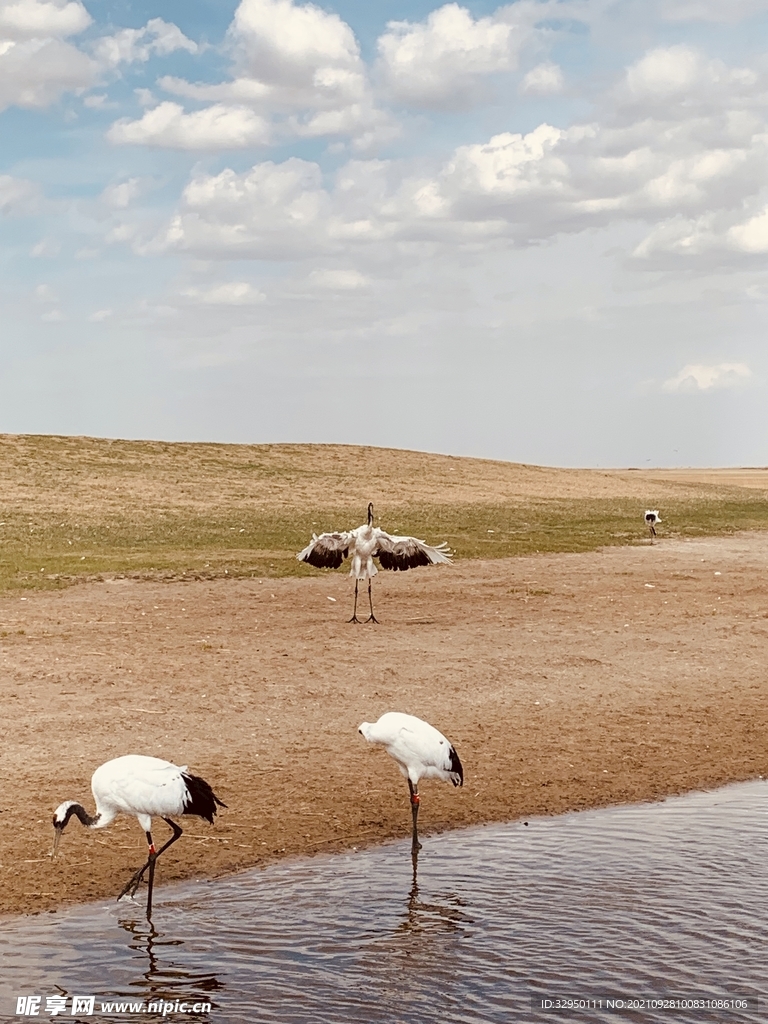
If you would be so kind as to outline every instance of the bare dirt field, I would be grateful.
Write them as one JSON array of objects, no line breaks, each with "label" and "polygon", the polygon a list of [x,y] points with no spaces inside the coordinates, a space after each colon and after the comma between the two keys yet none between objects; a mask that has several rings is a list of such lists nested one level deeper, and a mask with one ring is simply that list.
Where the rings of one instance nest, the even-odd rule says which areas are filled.
[{"label": "bare dirt field", "polygon": [[0,807],[0,911],[45,911],[77,901],[115,895],[146,854],[138,823],[124,818],[103,832],[89,832],[72,821],[51,863],[52,810],[64,798],[77,798],[91,808],[90,774],[101,762],[126,752],[155,754],[189,766],[209,780],[227,805],[212,828],[197,819],[182,819],[186,834],[159,863],[157,900],[169,880],[228,872],[288,855],[330,851],[408,834],[410,815],[406,784],[385,752],[367,747],[356,726],[391,709],[426,717],[455,743],[466,769],[465,787],[423,784],[420,823],[424,835],[465,825],[662,796],[768,773],[768,532],[696,539],[660,539],[658,543],[577,553],[459,561],[454,566],[378,575],[373,584],[379,625],[348,625],[354,585],[342,571],[303,578],[170,581],[121,579],[84,583],[58,591],[8,590],[0,598],[0,690],[3,708]]}]

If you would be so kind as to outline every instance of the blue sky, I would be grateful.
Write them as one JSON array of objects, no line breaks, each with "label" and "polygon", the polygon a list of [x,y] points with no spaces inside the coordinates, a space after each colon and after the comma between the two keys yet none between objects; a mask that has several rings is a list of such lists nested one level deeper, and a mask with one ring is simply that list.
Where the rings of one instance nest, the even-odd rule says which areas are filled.
[{"label": "blue sky", "polygon": [[768,463],[766,322],[768,231],[768,0],[519,0],[515,3],[344,2],[319,6],[282,0],[127,2],[99,0],[0,0],[0,351],[0,431],[250,442],[295,441],[369,443],[560,465],[700,465]]}]

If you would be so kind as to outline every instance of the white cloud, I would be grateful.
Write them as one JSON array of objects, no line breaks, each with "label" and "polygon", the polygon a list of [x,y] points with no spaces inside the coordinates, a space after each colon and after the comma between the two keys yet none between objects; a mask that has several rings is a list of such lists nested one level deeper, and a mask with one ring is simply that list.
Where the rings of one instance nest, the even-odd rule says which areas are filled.
[{"label": "white cloud", "polygon": [[61,38],[81,32],[91,24],[92,20],[82,3],[72,0],[10,0],[5,0],[0,6],[0,39]]},{"label": "white cloud", "polygon": [[236,11],[230,32],[236,45],[240,62],[248,69],[250,77],[276,84],[309,87],[314,86],[335,88],[340,84],[332,79],[341,69],[360,73],[361,63],[358,44],[351,29],[337,14],[324,11],[312,4],[298,5],[288,0],[242,0]]},{"label": "white cloud", "polygon": [[158,86],[171,94],[193,100],[251,108],[270,120],[272,142],[291,137],[351,137],[357,148],[367,148],[392,137],[396,130],[392,118],[376,107],[354,32],[339,16],[309,4],[297,4],[289,0],[241,0],[228,34],[234,62],[232,79],[217,83],[195,83],[167,75],[159,80]]},{"label": "white cloud", "polygon": [[84,90],[94,83],[97,69],[94,62],[73,45],[64,41],[65,37],[81,32],[91,24],[91,17],[80,2],[60,0],[1,0],[0,5],[0,110],[13,105],[30,108],[47,106],[59,99],[64,92]]},{"label": "white cloud", "polygon": [[66,316],[59,309],[55,309],[41,315],[40,320],[47,323],[57,323],[66,320]]},{"label": "white cloud", "polygon": [[319,269],[311,272],[309,276],[309,283],[315,287],[333,291],[350,291],[364,289],[370,284],[370,280],[364,275],[355,269]]},{"label": "white cloud", "polygon": [[[627,69],[622,95],[625,105],[631,109],[639,107],[647,116],[652,112],[671,120],[685,120],[695,112],[713,113],[717,108],[734,103],[739,97],[751,99],[759,85],[758,75],[750,68],[729,68],[722,60],[709,58],[691,46],[681,45],[653,49]],[[672,107],[672,103],[678,103],[677,110]]]},{"label": "white cloud", "polygon": [[[645,223],[648,231],[632,255],[645,266],[662,257],[693,259],[709,252],[727,260],[768,251],[768,201],[764,191],[768,149],[768,85],[751,69],[730,68],[685,46],[651,50],[634,63],[602,100],[599,120],[563,128],[545,123],[526,133],[502,132],[483,142],[458,146],[441,167],[422,164],[417,176],[406,161],[352,160],[339,171],[334,184],[325,186],[320,165],[298,160],[257,164],[248,171],[197,175],[185,190],[177,213],[151,243],[135,226],[122,226],[110,238],[131,242],[138,251],[177,249],[210,258],[292,258],[298,254],[335,253],[345,246],[417,244],[486,246],[495,242],[523,246],[621,222]],[[255,113],[249,106],[209,108],[187,116],[178,104],[166,103],[133,122],[118,122],[110,133],[113,140],[193,147],[233,145],[249,136],[235,118],[235,131],[202,132],[202,121],[214,109]],[[363,139],[363,122],[376,116],[369,108],[355,120],[355,105],[295,113],[273,126],[274,135],[355,132]],[[198,99],[226,86],[193,86],[174,79],[165,83]],[[253,104],[267,102],[267,93],[256,89]],[[229,83],[246,94],[245,78]]]},{"label": "white cloud", "polygon": [[544,123],[526,135],[507,133],[492,137],[487,143],[459,147],[437,177],[405,185],[400,198],[416,222],[420,221],[425,229],[430,222],[438,229],[440,224],[451,226],[455,232],[476,234],[486,237],[499,234],[517,236],[521,241],[551,233],[553,224],[563,228],[568,217],[575,218],[573,207],[580,197],[569,161],[569,149],[577,148],[589,132],[582,129],[560,130]]},{"label": "white cloud", "polygon": [[688,46],[680,45],[674,47],[654,49],[628,69],[626,79],[629,90],[632,94],[646,98],[650,96],[660,96],[665,98],[683,92],[689,92],[696,82],[702,78],[706,63],[701,55]]},{"label": "white cloud", "polygon": [[105,94],[94,94],[87,96],[83,99],[83,105],[89,109],[107,109],[115,105],[108,101],[108,96]]},{"label": "white cloud", "polygon": [[367,102],[353,104],[337,109],[325,110],[288,118],[283,127],[290,134],[305,138],[330,137],[342,137],[349,136],[353,138],[353,148],[357,151],[366,151],[397,136],[400,129],[385,112],[377,109]]},{"label": "white cloud", "polygon": [[107,308],[105,309],[97,310],[90,314],[87,318],[88,321],[94,323],[100,323],[112,317],[113,313],[112,309]]},{"label": "white cloud", "polygon": [[716,365],[688,364],[675,376],[665,381],[662,386],[663,390],[670,393],[704,391],[737,387],[745,383],[753,375],[750,369],[745,363],[721,363]]},{"label": "white cloud", "polygon": [[496,16],[474,19],[468,10],[455,3],[450,3],[430,13],[425,22],[415,24],[407,21],[389,23],[388,30],[378,40],[380,71],[387,86],[395,98],[404,103],[416,106],[455,106],[464,104],[476,96],[478,79],[491,73],[511,70],[516,66],[518,49],[524,37],[522,28]]},{"label": "white cloud", "polygon": [[[758,206],[753,216],[743,218],[743,209],[733,209],[729,206],[724,209],[706,212],[695,218],[674,217],[655,226],[634,250],[633,256],[646,261],[665,256],[686,257],[706,257],[710,261],[725,263],[768,252],[768,208],[759,194],[755,199],[745,199],[739,205]],[[735,191],[734,200],[741,198]]]},{"label": "white cloud", "polygon": [[126,209],[134,200],[140,196],[146,184],[146,180],[138,177],[134,177],[122,182],[118,182],[108,186],[104,189],[100,197],[101,201],[107,206],[113,209]]},{"label": "white cloud", "polygon": [[62,94],[68,91],[81,91],[92,85],[95,80],[97,68],[92,60],[71,44],[53,38],[41,39],[34,38],[10,43],[0,53],[0,110],[12,105],[28,108],[43,108],[58,100]]},{"label": "white cloud", "polygon": [[149,89],[139,87],[139,88],[134,89],[134,93],[140,105],[145,108],[150,107],[154,107],[158,105],[159,101],[151,90]]},{"label": "white cloud", "polygon": [[105,240],[109,243],[128,243],[134,241],[138,232],[138,225],[133,223],[117,223],[106,233]]},{"label": "white cloud", "polygon": [[35,211],[39,198],[39,188],[33,183],[25,179],[15,178],[9,175],[0,175],[0,213],[7,214],[22,214]]},{"label": "white cloud", "polygon": [[264,119],[248,108],[227,106],[219,104],[187,114],[180,105],[167,101],[148,111],[139,120],[121,119],[114,123],[107,133],[107,138],[115,144],[135,144],[189,150],[210,150],[242,148],[266,144],[269,140],[269,125]]},{"label": "white cloud", "polygon": [[[768,89],[750,69],[730,69],[683,47],[672,52],[655,50],[632,66],[612,96],[606,97],[603,121],[561,129],[544,123],[525,135],[507,132],[493,137],[486,143],[460,146],[437,175],[404,183],[397,198],[399,220],[434,237],[505,237],[522,244],[620,220],[641,219],[654,225],[650,234],[634,255],[647,258],[661,250],[691,255],[713,248],[710,236],[719,238],[719,246],[761,252],[768,225],[762,218],[766,206],[763,198],[750,221],[726,238],[725,230],[744,221],[744,209],[754,208],[762,192],[768,155]],[[641,108],[636,102],[643,91],[650,102]],[[629,118],[627,96],[637,105]],[[677,55],[684,58],[679,68],[671,58]]]},{"label": "white cloud", "polygon": [[199,50],[198,45],[183,34],[175,24],[166,22],[160,18],[149,19],[145,26],[139,29],[123,29],[112,35],[102,37],[95,41],[92,48],[95,57],[103,67],[113,68],[123,63],[147,62],[152,56],[164,56],[178,50],[184,50],[195,55]]},{"label": "white cloud", "polygon": [[661,0],[658,9],[662,19],[673,22],[698,21],[717,23],[735,23],[752,16],[766,13],[764,0]]},{"label": "white cloud", "polygon": [[54,238],[47,237],[42,239],[31,248],[30,255],[34,258],[51,258],[55,257],[59,254],[61,247],[59,240]]},{"label": "white cloud", "polygon": [[524,77],[521,83],[520,90],[523,94],[542,95],[556,94],[562,91],[564,82],[562,70],[557,64],[547,62],[538,65],[530,70]]},{"label": "white cloud", "polygon": [[728,229],[727,237],[733,247],[746,253],[763,253],[768,252],[768,205],[758,213],[744,222],[732,226]]},{"label": "white cloud", "polygon": [[258,107],[262,106],[274,96],[275,88],[263,82],[249,78],[237,78],[229,82],[213,84],[207,83],[193,83],[171,76],[163,76],[157,81],[158,86],[165,91],[181,97],[202,101],[230,102]]},{"label": "white cloud", "polygon": [[248,282],[228,282],[206,290],[194,288],[189,288],[182,293],[185,297],[197,302],[209,305],[227,305],[231,306],[254,305],[262,303],[266,297],[264,293],[256,289]]},{"label": "white cloud", "polygon": [[248,258],[292,258],[328,247],[329,196],[323,188],[320,167],[294,157],[281,164],[262,162],[241,175],[229,169],[217,175],[196,177],[184,190],[180,211],[161,235],[151,243],[149,250],[175,249],[190,251],[206,257],[239,255]]}]

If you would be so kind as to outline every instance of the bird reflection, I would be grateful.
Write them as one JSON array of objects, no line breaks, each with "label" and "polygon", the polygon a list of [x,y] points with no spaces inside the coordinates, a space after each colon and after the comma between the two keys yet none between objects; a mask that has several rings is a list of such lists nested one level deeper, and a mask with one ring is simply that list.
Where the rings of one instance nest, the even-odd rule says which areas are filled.
[{"label": "bird reflection", "polygon": [[406,917],[398,926],[396,931],[413,935],[426,932],[459,933],[470,920],[463,909],[467,906],[467,902],[452,893],[434,895],[433,899],[441,902],[426,902],[419,898],[418,869],[418,850],[412,850],[412,882],[408,897]]},{"label": "bird reflection", "polygon": [[172,949],[181,947],[185,944],[181,939],[169,937],[157,931],[153,924],[144,919],[124,920],[117,922],[131,937],[128,947],[140,954],[142,959],[146,956],[146,969],[130,983],[132,987],[141,989],[146,1001],[172,997],[194,1002],[205,1001],[211,1002],[209,993],[224,988],[224,984],[212,973],[199,974],[184,967],[168,956]]}]

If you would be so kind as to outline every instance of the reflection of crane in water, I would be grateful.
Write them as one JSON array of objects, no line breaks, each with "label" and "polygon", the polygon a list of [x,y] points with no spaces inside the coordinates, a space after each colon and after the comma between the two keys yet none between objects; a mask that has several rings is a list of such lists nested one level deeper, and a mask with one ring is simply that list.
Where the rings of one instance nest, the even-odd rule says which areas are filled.
[{"label": "reflection of crane in water", "polygon": [[148,958],[148,965],[142,976],[143,980],[134,980],[130,985],[142,989],[145,1002],[168,999],[172,996],[190,1002],[210,1002],[210,993],[225,987],[215,974],[197,974],[181,967],[176,962],[162,958],[167,949],[184,946],[183,940],[167,937],[156,930],[151,922],[146,923],[133,920],[119,920],[119,926],[131,936],[129,948]]},{"label": "reflection of crane in water", "polygon": [[428,932],[457,933],[461,931],[463,926],[468,920],[464,910],[468,904],[454,893],[435,893],[432,898],[432,903],[419,899],[419,887],[417,877],[417,867],[418,853],[413,851],[413,871],[412,882],[407,902],[407,917],[398,926],[398,931],[412,934]]}]

